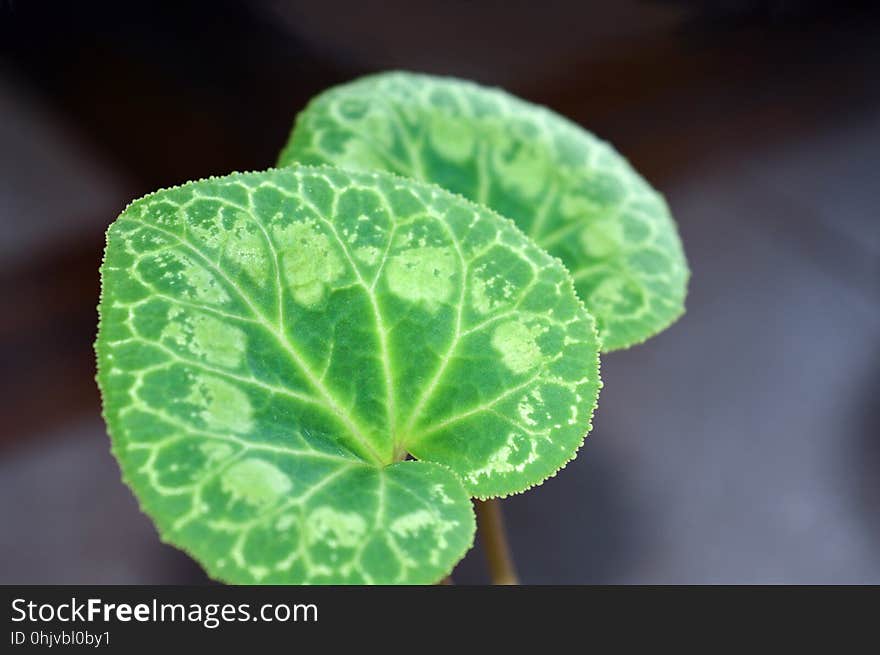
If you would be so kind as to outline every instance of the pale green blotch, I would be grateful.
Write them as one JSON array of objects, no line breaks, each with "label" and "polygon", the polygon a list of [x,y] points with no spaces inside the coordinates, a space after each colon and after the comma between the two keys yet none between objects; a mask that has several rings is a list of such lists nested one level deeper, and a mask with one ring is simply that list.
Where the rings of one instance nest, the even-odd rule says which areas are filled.
[{"label": "pale green blotch", "polygon": [[471,289],[471,301],[472,305],[476,311],[482,314],[486,314],[493,310],[497,305],[497,301],[490,296],[488,292],[488,285],[486,281],[479,277],[474,277]]},{"label": "pale green blotch", "polygon": [[494,311],[511,300],[514,294],[515,288],[511,282],[500,275],[496,274],[486,278],[479,274],[486,268],[485,265],[476,270],[471,282],[471,302],[474,309],[481,314],[487,314]]},{"label": "pale green blotch", "polygon": [[224,492],[230,495],[234,501],[240,500],[254,506],[263,506],[272,504],[289,492],[292,488],[292,484],[289,478],[275,466],[263,460],[254,458],[249,458],[230,466],[221,476],[221,486]]},{"label": "pale green blotch", "polygon": [[492,337],[492,346],[501,354],[504,364],[513,372],[519,374],[529,371],[541,363],[544,356],[537,342],[537,338],[546,331],[545,327],[538,325],[529,327],[518,321],[511,321],[500,324],[495,330]]},{"label": "pale green blotch", "polygon": [[539,388],[534,388],[521,398],[517,406],[517,409],[520,419],[524,425],[531,427],[535,426],[539,423],[535,418],[535,414],[541,406],[543,402],[543,398]]},{"label": "pale green blotch", "polygon": [[405,250],[392,257],[386,269],[386,276],[390,290],[396,295],[410,302],[423,302],[432,310],[450,298],[453,288],[453,278],[456,268],[455,253],[448,247],[419,247]]},{"label": "pale green blotch", "polygon": [[542,149],[519,147],[510,155],[496,151],[493,157],[493,166],[497,175],[497,180],[509,190],[513,191],[528,199],[535,199],[542,190],[546,187],[550,172],[550,163],[546,154]]},{"label": "pale green blotch", "polygon": [[589,301],[591,305],[606,312],[612,310],[618,310],[628,303],[624,292],[627,290],[625,280],[618,278],[606,278],[601,281],[590,294]]},{"label": "pale green blotch", "polygon": [[205,359],[211,363],[230,368],[235,368],[239,366],[246,348],[246,338],[244,332],[238,328],[206,314],[198,313],[189,314],[180,308],[172,305],[168,313],[168,323],[162,333],[162,338],[171,340],[181,348],[187,350],[197,357]]},{"label": "pale green blotch", "polygon": [[274,238],[280,245],[283,272],[295,301],[307,307],[313,307],[323,300],[326,288],[343,274],[345,270],[341,257],[326,234],[318,231],[311,222],[298,222],[282,227],[275,227]]},{"label": "pale green blotch", "polygon": [[558,203],[558,209],[562,217],[568,220],[576,220],[580,219],[584,216],[592,216],[600,206],[586,197],[575,193],[567,193],[562,195]]},{"label": "pale green blotch", "polygon": [[463,162],[470,158],[474,149],[476,141],[472,127],[458,117],[443,113],[439,113],[431,117],[429,128],[430,139],[432,148],[443,158],[455,162]]},{"label": "pale green blotch", "polygon": [[227,240],[224,247],[224,256],[236,264],[249,277],[257,284],[267,283],[269,278],[270,262],[266,249],[265,238],[246,216],[240,216],[236,223],[227,234]]},{"label": "pale green blotch", "polygon": [[183,310],[176,306],[171,306],[168,311],[167,316],[168,321],[161,333],[161,339],[173,342],[180,347],[187,347],[191,337],[191,324],[189,318]]},{"label": "pale green blotch", "polygon": [[501,474],[522,473],[527,466],[537,461],[538,457],[535,440],[523,434],[512,432],[508,435],[506,443],[496,451],[491,454],[483,467],[474,470],[466,475],[467,480],[474,484],[478,484],[481,478]]},{"label": "pale green blotch", "polygon": [[366,533],[367,525],[363,518],[358,513],[340,511],[328,506],[323,506],[317,508],[308,515],[306,526],[309,544],[322,543],[332,548],[351,548],[357,546]]},{"label": "pale green blotch", "polygon": [[585,254],[592,258],[604,258],[616,255],[621,250],[625,243],[623,223],[617,219],[605,217],[589,223],[580,233],[580,242]]},{"label": "pale green blotch", "polygon": [[343,148],[344,152],[343,156],[349,167],[356,170],[380,170],[385,166],[385,162],[377,155],[375,147],[363,142],[359,138],[355,137],[347,140]]},{"label": "pale green blotch", "polygon": [[187,234],[189,238],[202,244],[211,252],[219,250],[226,235],[222,223],[219,207],[214,200],[199,200],[186,206],[184,212],[191,213],[193,220],[187,222]]},{"label": "pale green blotch", "polygon": [[420,509],[414,512],[404,515],[394,520],[390,526],[390,530],[395,536],[406,539],[417,535],[424,530],[431,532],[432,542],[437,546],[431,549],[428,560],[433,564],[437,564],[440,553],[448,547],[448,541],[445,535],[457,525],[453,522],[444,520],[435,514],[425,509]]},{"label": "pale green blotch", "polygon": [[275,523],[275,529],[280,532],[287,532],[298,522],[298,516],[294,514],[289,513],[281,515]]},{"label": "pale green blotch", "polygon": [[450,505],[454,502],[447,492],[445,488],[442,484],[436,484],[431,487],[431,496],[437,500],[441,505]]},{"label": "pale green blotch", "polygon": [[370,266],[375,265],[378,261],[381,254],[380,249],[374,246],[363,246],[355,248],[353,255],[356,259]]},{"label": "pale green blotch", "polygon": [[399,517],[392,522],[390,528],[394,534],[404,537],[412,535],[422,529],[431,527],[437,522],[437,518],[427,510],[421,509],[415,512]]},{"label": "pale green blotch", "polygon": [[209,362],[232,368],[239,366],[246,347],[246,338],[244,332],[236,327],[207,315],[197,315],[192,318],[194,341]]},{"label": "pale green blotch", "polygon": [[359,130],[368,136],[372,145],[371,150],[375,152],[375,145],[387,148],[393,147],[394,139],[394,129],[375,108],[372,103],[365,99],[350,98],[338,103],[333,103],[328,106],[338,121],[352,129]]},{"label": "pale green blotch", "polygon": [[240,433],[246,433],[252,429],[253,421],[253,410],[247,395],[239,388],[220,378],[204,374],[197,374],[194,379],[190,392],[186,399],[201,410],[197,413],[207,425],[213,429],[224,430]]},{"label": "pale green blotch", "polygon": [[211,463],[223,460],[231,456],[234,452],[233,448],[227,444],[207,441],[199,444],[199,449],[209,463]]},{"label": "pale green blotch", "polygon": [[196,300],[214,305],[226,303],[230,297],[214,275],[184,253],[173,251],[161,254],[157,260],[161,269],[165,267],[162,263],[166,258],[175,261],[181,267],[180,271],[173,273],[168,271],[165,277],[174,276],[174,281],[182,285],[182,296],[188,299]]}]

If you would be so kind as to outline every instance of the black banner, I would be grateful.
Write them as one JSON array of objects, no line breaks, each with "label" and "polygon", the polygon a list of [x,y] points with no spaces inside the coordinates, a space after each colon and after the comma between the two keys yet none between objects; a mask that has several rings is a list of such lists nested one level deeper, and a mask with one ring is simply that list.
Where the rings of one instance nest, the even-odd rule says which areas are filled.
[{"label": "black banner", "polygon": [[[6,628],[0,653],[40,649],[95,649],[126,652],[151,648],[224,648],[258,648],[261,654],[270,646],[280,646],[287,653],[306,645],[323,649],[330,647],[407,644],[414,648],[414,639],[466,649],[478,637],[498,645],[516,643],[525,637],[538,637],[548,646],[582,639],[585,646],[601,633],[612,637],[617,645],[649,636],[688,634],[697,624],[702,631],[712,624],[729,631],[731,621],[748,630],[780,626],[785,609],[800,605],[792,602],[800,592],[781,588],[718,588],[558,587],[224,587],[156,587],[2,587]],[[825,617],[835,594],[812,606]]]}]

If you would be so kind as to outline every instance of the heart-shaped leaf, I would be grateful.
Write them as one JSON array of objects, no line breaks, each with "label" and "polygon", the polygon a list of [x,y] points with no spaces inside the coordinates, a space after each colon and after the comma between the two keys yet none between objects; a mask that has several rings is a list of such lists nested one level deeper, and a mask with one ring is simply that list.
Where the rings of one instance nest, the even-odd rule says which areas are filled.
[{"label": "heart-shaped leaf", "polygon": [[550,253],[560,257],[572,273],[579,295],[596,318],[604,351],[627,347],[667,328],[684,311],[688,269],[676,229],[664,199],[608,144],[550,110],[523,101],[504,92],[460,80],[397,72],[371,76],[322,92],[299,116],[279,163],[331,164],[348,168],[386,170],[437,184],[508,216]]},{"label": "heart-shaped leaf", "polygon": [[503,217],[433,186],[383,173],[356,173],[327,168],[294,167],[194,182],[135,200],[109,229],[102,275],[101,322],[96,346],[105,415],[123,475],[165,539],[193,554],[214,577],[234,582],[429,583],[449,572],[473,541],[474,520],[469,498],[516,493],[544,480],[572,458],[588,430],[599,387],[597,341],[593,320],[576,297],[568,272]]}]

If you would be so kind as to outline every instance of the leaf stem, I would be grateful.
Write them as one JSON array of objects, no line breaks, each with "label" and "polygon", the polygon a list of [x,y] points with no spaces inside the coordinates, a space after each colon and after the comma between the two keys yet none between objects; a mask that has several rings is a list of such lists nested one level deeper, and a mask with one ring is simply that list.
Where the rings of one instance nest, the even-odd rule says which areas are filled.
[{"label": "leaf stem", "polygon": [[499,585],[518,585],[519,581],[509,547],[499,500],[495,498],[486,500],[474,500],[479,532],[490,573],[492,584]]}]

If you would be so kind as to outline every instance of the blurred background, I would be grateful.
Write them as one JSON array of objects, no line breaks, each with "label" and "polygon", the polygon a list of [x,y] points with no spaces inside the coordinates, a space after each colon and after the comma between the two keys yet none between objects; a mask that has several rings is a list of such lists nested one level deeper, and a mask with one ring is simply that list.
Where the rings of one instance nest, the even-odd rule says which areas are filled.
[{"label": "blurred background", "polygon": [[[0,571],[0,583],[195,583],[207,581],[196,563],[162,543],[120,479],[99,412],[92,348],[103,232],[128,201],[152,190],[204,176],[271,166],[297,113],[315,92],[368,72],[398,68],[462,76],[499,86],[565,114],[614,144],[670,199],[693,270],[687,315],[664,334],[639,347],[603,358],[604,387],[594,429],[579,457],[558,478],[504,503],[512,543],[524,583],[880,583],[880,81],[880,11],[875,3],[765,0],[570,2],[361,1],[59,2],[0,0]],[[481,552],[475,549],[453,573],[457,584],[487,581]]]}]

